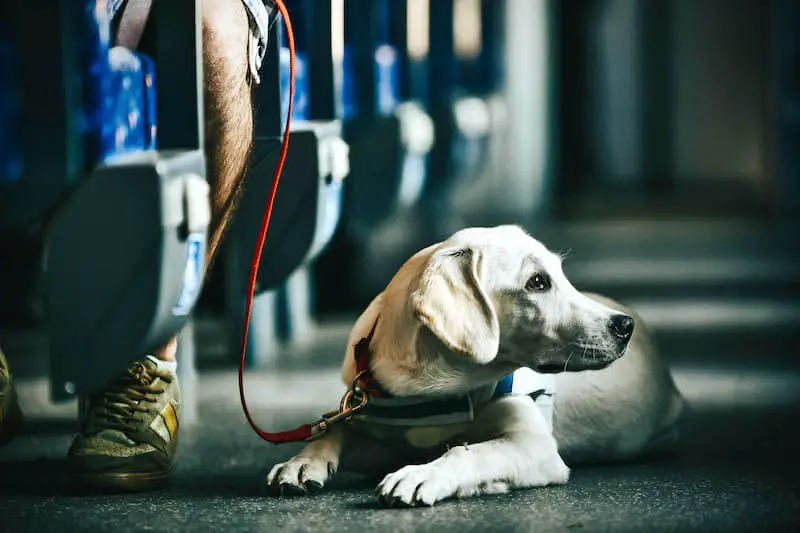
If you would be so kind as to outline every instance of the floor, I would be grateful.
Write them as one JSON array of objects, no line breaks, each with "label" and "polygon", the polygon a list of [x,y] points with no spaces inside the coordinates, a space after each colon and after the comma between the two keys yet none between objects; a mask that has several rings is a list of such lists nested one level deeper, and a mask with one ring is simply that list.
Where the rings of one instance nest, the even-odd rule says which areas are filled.
[{"label": "floor", "polygon": [[[238,403],[235,372],[231,368],[215,369],[213,364],[200,372],[200,423],[184,429],[177,469],[172,486],[162,491],[132,495],[70,496],[59,478],[64,456],[74,432],[74,404],[51,405],[45,400],[46,380],[31,374],[20,377],[20,393],[30,418],[27,432],[0,452],[0,532],[49,531],[57,527],[73,531],[212,531],[221,530],[348,531],[358,524],[359,531],[438,531],[746,531],[791,530],[800,524],[800,437],[790,421],[800,420],[800,366],[775,361],[765,366],[747,356],[700,364],[688,353],[673,364],[676,381],[692,406],[686,421],[683,446],[676,454],[631,464],[576,468],[568,485],[440,504],[430,509],[382,509],[370,483],[344,474],[321,494],[311,497],[278,498],[267,496],[263,480],[270,466],[296,452],[298,445],[273,446],[260,440],[247,426]],[[345,323],[325,324],[317,342],[295,351],[280,368],[249,371],[246,377],[250,403],[259,423],[270,428],[285,428],[311,419],[334,403],[341,391],[335,366],[347,331]]]},{"label": "floor", "polygon": [[[688,224],[681,227],[609,227],[601,234],[580,228],[551,235],[545,230],[537,232],[545,241],[573,251],[564,267],[578,287],[613,294],[638,310],[657,331],[659,345],[689,406],[680,449],[674,454],[635,463],[576,468],[568,485],[468,500],[443,502],[430,509],[381,509],[372,483],[344,474],[317,496],[282,499],[268,496],[263,481],[271,465],[292,455],[299,445],[274,446],[260,440],[247,425],[239,406],[234,365],[225,354],[224,331],[213,321],[197,321],[196,344],[204,351],[199,360],[199,422],[183,427],[177,469],[171,487],[154,493],[103,496],[69,495],[61,481],[63,459],[75,430],[75,403],[53,405],[47,401],[46,361],[41,337],[0,335],[0,341],[12,362],[29,422],[26,432],[0,452],[0,532],[50,531],[58,527],[70,531],[346,531],[353,530],[390,532],[597,531],[752,532],[800,530],[800,416],[800,363],[795,349],[800,318],[800,248],[793,229]],[[283,350],[272,367],[247,371],[248,402],[260,425],[283,429],[309,421],[336,404],[342,391],[337,371],[352,315],[339,320],[326,319],[307,343]],[[375,263],[373,284],[379,285],[390,270]]]}]

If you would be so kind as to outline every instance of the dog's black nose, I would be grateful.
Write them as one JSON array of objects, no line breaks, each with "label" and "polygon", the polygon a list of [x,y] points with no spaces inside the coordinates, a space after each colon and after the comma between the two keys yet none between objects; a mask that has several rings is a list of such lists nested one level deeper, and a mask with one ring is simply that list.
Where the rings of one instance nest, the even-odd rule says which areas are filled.
[{"label": "dog's black nose", "polygon": [[627,315],[619,314],[611,317],[609,328],[614,335],[619,338],[626,341],[630,339],[634,330],[634,319]]}]

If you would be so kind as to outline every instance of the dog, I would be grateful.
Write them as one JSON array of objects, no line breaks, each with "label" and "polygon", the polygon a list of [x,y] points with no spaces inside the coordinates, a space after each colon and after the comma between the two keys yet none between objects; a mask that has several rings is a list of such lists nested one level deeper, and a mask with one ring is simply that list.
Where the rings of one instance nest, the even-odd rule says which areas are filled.
[{"label": "dog", "polygon": [[[425,248],[409,259],[357,320],[350,334],[342,369],[343,382],[377,394],[349,422],[332,426],[289,461],[273,466],[267,477],[268,488],[276,494],[303,494],[320,490],[341,468],[380,479],[377,490],[381,502],[390,506],[429,506],[446,499],[567,483],[574,465],[628,460],[676,446],[684,403],[663,360],[659,358],[643,319],[610,298],[578,292],[562,272],[561,258],[516,225],[462,229],[443,242]],[[532,390],[516,388],[517,382],[533,382]]]}]

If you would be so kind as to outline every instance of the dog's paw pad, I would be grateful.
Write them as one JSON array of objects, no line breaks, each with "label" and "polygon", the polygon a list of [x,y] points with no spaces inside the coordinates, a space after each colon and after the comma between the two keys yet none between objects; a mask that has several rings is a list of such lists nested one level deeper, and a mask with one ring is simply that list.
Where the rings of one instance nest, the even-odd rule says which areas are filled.
[{"label": "dog's paw pad", "polygon": [[432,469],[426,465],[410,465],[386,476],[376,489],[381,503],[389,507],[431,506],[453,494],[446,484],[446,479],[433,475]]},{"label": "dog's paw pad", "polygon": [[283,483],[279,485],[278,491],[278,495],[283,496],[298,496],[306,494],[305,487],[301,487],[287,483]]},{"label": "dog's paw pad", "polygon": [[551,485],[560,485],[568,482],[570,475],[570,470],[561,457],[557,454],[542,462],[541,467],[541,471],[546,479],[546,484]]},{"label": "dog's paw pad", "polygon": [[323,488],[323,484],[319,482],[311,480],[305,483],[305,487],[306,491],[310,494],[314,494],[318,492]]},{"label": "dog's paw pad", "polygon": [[305,457],[301,458],[296,457],[284,463],[275,465],[268,474],[266,481],[269,493],[280,496],[292,496],[316,493],[320,491],[330,476],[331,469],[329,463]]}]

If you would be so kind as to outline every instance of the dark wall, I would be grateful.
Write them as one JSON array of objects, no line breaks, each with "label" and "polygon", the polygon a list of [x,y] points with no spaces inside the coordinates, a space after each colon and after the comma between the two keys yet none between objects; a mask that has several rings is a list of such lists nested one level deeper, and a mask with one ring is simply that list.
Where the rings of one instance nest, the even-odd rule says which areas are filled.
[{"label": "dark wall", "polygon": [[777,207],[774,185],[780,178],[775,161],[781,99],[790,97],[776,92],[779,76],[775,64],[790,45],[779,43],[797,32],[785,22],[776,25],[776,18],[786,18],[797,3],[790,0],[783,5],[784,17],[777,14],[781,1],[737,0],[722,2],[687,0],[578,0],[560,4],[560,69],[560,161],[559,190],[562,197],[598,191],[641,189],[657,196],[682,191],[696,195],[698,190],[718,191],[721,204],[732,194],[742,195],[741,201],[731,203],[735,210],[746,206]]}]

